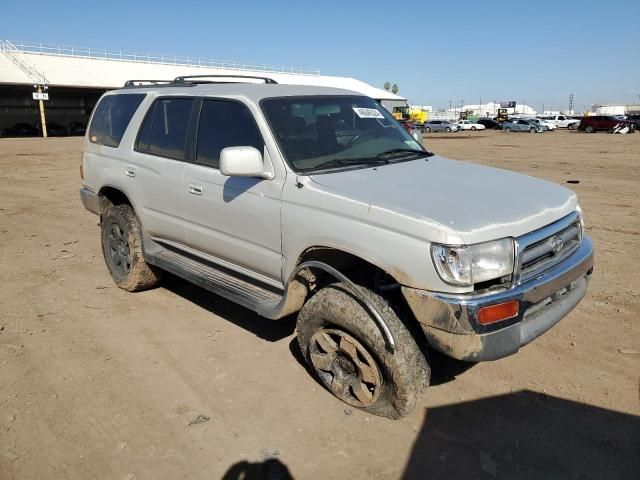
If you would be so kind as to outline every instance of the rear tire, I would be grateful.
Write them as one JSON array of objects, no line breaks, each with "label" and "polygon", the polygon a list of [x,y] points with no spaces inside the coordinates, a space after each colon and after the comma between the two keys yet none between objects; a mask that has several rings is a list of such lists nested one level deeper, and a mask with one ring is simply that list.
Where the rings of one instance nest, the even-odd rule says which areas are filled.
[{"label": "rear tire", "polygon": [[505,131],[508,133],[509,133],[513,130],[509,127],[508,127],[504,129],[506,130]]},{"label": "rear tire", "polygon": [[475,131],[476,129],[475,125],[474,127],[473,125],[471,128],[472,131]]},{"label": "rear tire", "polygon": [[424,132],[430,133],[431,132],[431,128],[429,127],[425,127],[424,130]]},{"label": "rear tire", "polygon": [[345,403],[369,413],[395,419],[408,414],[414,409],[418,398],[427,387],[430,379],[430,370],[424,355],[405,326],[383,298],[366,289],[360,288],[383,316],[396,340],[397,351],[391,353],[379,328],[368,311],[341,283],[335,283],[322,289],[303,305],[297,320],[297,339],[301,350],[308,364],[325,388]]},{"label": "rear tire", "polygon": [[146,290],[157,286],[161,278],[162,271],[146,263],[143,256],[142,243],[142,231],[140,223],[134,211],[129,205],[123,204],[109,207],[102,220],[102,227],[101,236],[103,256],[108,269],[114,281],[118,287],[131,292]]}]

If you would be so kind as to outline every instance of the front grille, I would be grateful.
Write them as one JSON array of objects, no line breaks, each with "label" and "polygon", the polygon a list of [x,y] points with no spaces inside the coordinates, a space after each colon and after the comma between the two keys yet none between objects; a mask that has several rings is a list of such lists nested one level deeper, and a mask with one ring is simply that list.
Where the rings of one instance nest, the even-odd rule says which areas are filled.
[{"label": "front grille", "polygon": [[540,274],[556,265],[578,249],[582,238],[582,225],[576,212],[556,222],[517,239],[518,245],[518,260],[517,279],[519,283]]}]

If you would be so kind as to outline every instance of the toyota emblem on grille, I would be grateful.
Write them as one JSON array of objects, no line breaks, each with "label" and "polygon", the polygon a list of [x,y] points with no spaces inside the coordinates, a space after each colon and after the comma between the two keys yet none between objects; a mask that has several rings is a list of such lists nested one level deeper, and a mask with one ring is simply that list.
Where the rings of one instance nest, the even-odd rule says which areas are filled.
[{"label": "toyota emblem on grille", "polygon": [[564,243],[563,239],[559,236],[554,236],[551,241],[551,246],[554,253],[554,254],[558,254],[563,248],[564,247]]}]

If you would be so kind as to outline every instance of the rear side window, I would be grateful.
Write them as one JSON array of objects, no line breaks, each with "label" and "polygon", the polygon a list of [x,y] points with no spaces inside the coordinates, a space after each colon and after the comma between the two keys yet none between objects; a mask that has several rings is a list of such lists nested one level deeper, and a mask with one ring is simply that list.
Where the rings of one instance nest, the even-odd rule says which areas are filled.
[{"label": "rear side window", "polygon": [[95,110],[89,131],[89,138],[92,143],[109,146],[114,148],[118,147],[126,129],[133,115],[146,95],[144,94],[121,94],[117,95],[108,95],[102,98]]},{"label": "rear side window", "polygon": [[136,145],[136,150],[156,155],[181,160],[185,160],[185,149],[188,126],[193,100],[189,98],[160,98],[155,101],[145,119],[141,128]]},{"label": "rear side window", "polygon": [[198,129],[196,162],[219,169],[220,152],[226,147],[241,146],[250,146],[256,148],[262,153],[264,149],[264,142],[259,132],[252,115],[245,105],[235,102],[216,100],[203,100]]}]

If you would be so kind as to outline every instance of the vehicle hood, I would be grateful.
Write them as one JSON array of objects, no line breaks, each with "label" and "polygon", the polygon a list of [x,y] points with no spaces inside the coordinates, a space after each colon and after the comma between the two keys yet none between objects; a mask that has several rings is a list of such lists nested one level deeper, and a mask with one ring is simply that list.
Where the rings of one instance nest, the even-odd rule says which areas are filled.
[{"label": "vehicle hood", "polygon": [[317,189],[364,204],[362,221],[377,223],[386,228],[434,241],[455,244],[464,243],[468,244],[505,237],[519,236],[549,224],[574,211],[577,207],[577,197],[572,191],[551,182],[504,170],[433,156],[428,158],[368,168],[314,175],[309,177]]}]

